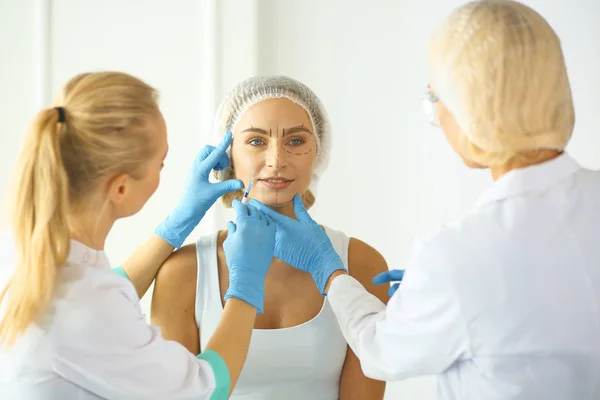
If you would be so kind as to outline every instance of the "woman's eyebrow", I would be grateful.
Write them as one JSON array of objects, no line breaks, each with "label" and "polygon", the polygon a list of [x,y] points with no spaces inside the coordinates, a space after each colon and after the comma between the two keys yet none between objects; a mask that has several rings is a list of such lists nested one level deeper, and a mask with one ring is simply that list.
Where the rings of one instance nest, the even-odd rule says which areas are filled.
[{"label": "woman's eyebrow", "polygon": [[252,132],[270,136],[270,133],[264,129],[252,127],[250,127],[239,133]]},{"label": "woman's eyebrow", "polygon": [[284,137],[287,135],[301,132],[305,132],[311,134],[313,133],[307,128],[303,125],[299,125],[299,126],[292,127],[287,129],[283,129],[282,134]]}]

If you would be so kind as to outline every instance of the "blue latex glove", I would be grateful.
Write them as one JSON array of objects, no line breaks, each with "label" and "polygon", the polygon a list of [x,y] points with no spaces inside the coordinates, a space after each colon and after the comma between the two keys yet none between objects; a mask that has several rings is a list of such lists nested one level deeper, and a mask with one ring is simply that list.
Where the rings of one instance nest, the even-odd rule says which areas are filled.
[{"label": "blue latex glove", "polygon": [[[375,276],[371,281],[375,284],[388,284],[392,282],[398,282],[402,280],[404,274],[404,270],[391,270],[379,274]],[[391,298],[399,287],[400,283],[396,283],[389,287],[388,293]]]},{"label": "blue latex glove", "polygon": [[204,216],[210,207],[223,195],[230,192],[242,189],[244,185],[240,180],[229,180],[218,183],[209,183],[209,176],[212,170],[221,170],[229,166],[229,159],[226,152],[232,140],[232,133],[227,133],[222,141],[216,148],[212,146],[205,146],[196,157],[187,177],[183,196],[176,207],[156,229],[155,233],[176,248],[179,248]]},{"label": "blue latex glove", "polygon": [[264,297],[264,280],[271,263],[275,247],[276,225],[270,218],[251,206],[245,205],[234,199],[232,206],[236,213],[236,223],[228,222],[228,236],[224,242],[223,247],[229,272],[229,287],[224,297],[225,301],[232,296],[243,300],[256,308],[258,314],[263,313]]},{"label": "blue latex glove", "polygon": [[329,277],[337,270],[346,270],[342,260],[333,247],[327,234],[310,216],[306,210],[299,195],[295,195],[293,202],[294,211],[298,220],[287,217],[269,208],[256,200],[250,200],[250,204],[273,219],[277,225],[277,232],[274,256],[296,268],[311,274],[318,288],[323,295]]}]

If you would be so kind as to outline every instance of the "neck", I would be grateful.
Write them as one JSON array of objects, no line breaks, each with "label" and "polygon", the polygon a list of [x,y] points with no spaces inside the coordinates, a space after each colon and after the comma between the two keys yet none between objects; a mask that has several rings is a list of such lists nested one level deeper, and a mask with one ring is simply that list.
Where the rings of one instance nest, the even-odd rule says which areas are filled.
[{"label": "neck", "polygon": [[556,150],[537,150],[535,151],[521,153],[519,159],[514,159],[503,165],[490,167],[490,171],[494,180],[497,180],[504,175],[513,170],[520,169],[539,164],[552,160],[562,154],[562,151]]},{"label": "neck", "polygon": [[71,235],[71,238],[95,250],[104,250],[105,242],[109,232],[112,227],[114,220],[105,216],[103,218],[101,213],[90,211],[81,211],[81,212],[69,214],[68,218]]}]

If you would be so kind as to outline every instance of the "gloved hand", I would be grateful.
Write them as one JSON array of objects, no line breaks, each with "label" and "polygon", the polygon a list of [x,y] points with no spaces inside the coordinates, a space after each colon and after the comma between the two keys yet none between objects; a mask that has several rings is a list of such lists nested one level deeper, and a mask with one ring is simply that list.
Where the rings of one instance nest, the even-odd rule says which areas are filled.
[{"label": "gloved hand", "polygon": [[[397,270],[392,270],[381,273],[375,276],[371,281],[375,284],[388,284],[391,282],[397,282],[403,280],[404,270],[399,270],[395,269]],[[400,283],[396,283],[389,287],[388,294],[391,298],[399,287]]]},{"label": "gloved hand", "polygon": [[239,200],[234,200],[232,206],[236,213],[236,223],[228,222],[228,235],[223,245],[229,273],[230,285],[224,297],[225,301],[231,297],[236,297],[257,308],[257,314],[263,313],[264,297],[264,280],[271,263],[275,247],[276,223],[251,206],[244,205]]},{"label": "gloved hand", "polygon": [[176,207],[156,229],[155,233],[176,248],[179,248],[204,216],[210,207],[223,195],[230,192],[242,189],[244,185],[240,180],[229,180],[214,184],[209,182],[209,175],[212,170],[221,170],[229,166],[229,159],[226,152],[232,140],[232,133],[227,133],[221,143],[216,148],[212,146],[205,146],[196,157],[187,177],[183,196]]},{"label": "gloved hand", "polygon": [[260,211],[272,218],[277,223],[277,232],[274,256],[296,268],[311,274],[318,288],[323,295],[329,277],[337,270],[346,270],[342,260],[333,247],[327,234],[310,216],[306,210],[299,195],[296,195],[293,200],[294,210],[299,221],[290,218],[272,210],[256,200],[250,200],[250,204],[254,206]]}]

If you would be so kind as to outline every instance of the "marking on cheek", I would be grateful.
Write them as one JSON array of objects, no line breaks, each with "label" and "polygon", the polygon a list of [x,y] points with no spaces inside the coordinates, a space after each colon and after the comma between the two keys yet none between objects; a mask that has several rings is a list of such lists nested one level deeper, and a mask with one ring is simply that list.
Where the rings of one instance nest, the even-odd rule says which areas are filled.
[{"label": "marking on cheek", "polygon": [[273,130],[269,129],[269,136],[272,137],[272,131]]},{"label": "marking on cheek", "polygon": [[312,148],[306,152],[302,153],[294,153],[286,149],[284,150],[288,153],[292,155],[306,155],[312,152],[313,149]]}]

